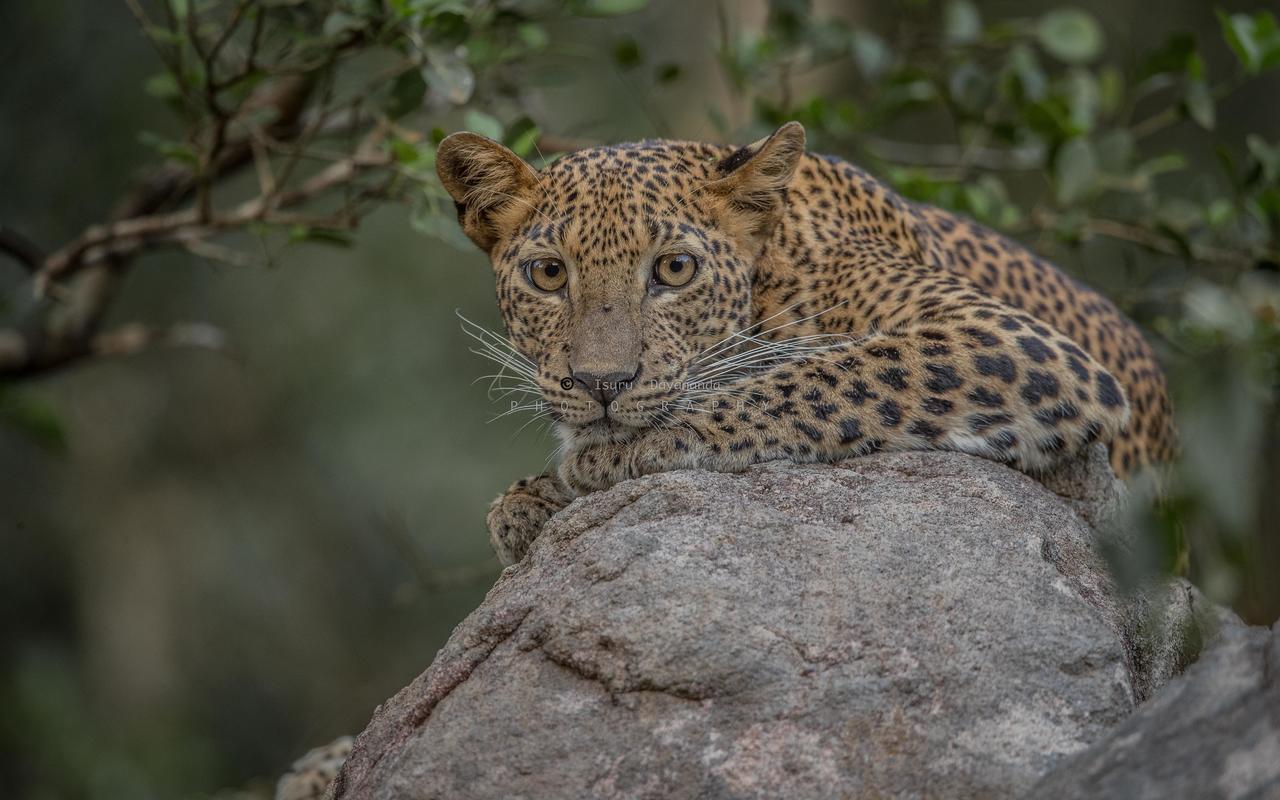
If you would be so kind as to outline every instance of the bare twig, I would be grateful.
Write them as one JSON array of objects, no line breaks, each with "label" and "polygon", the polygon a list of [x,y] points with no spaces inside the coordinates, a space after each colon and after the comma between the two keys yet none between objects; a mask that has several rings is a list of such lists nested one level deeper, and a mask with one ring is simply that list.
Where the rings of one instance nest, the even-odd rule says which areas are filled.
[{"label": "bare twig", "polygon": [[159,244],[199,240],[221,231],[239,228],[254,222],[272,225],[304,225],[325,226],[333,224],[333,215],[294,215],[279,213],[349,184],[369,169],[389,165],[390,155],[376,151],[375,145],[381,141],[382,133],[374,132],[355,156],[332,164],[293,189],[277,192],[272,196],[258,196],[222,212],[213,212],[206,218],[198,207],[173,212],[125,219],[109,224],[91,226],[72,242],[49,257],[37,277],[37,290],[43,292],[52,281],[64,278],[77,270],[113,257],[131,255]]},{"label": "bare twig", "polygon": [[216,63],[223,48],[232,37],[237,29],[245,12],[251,4],[249,0],[239,0],[232,12],[226,25],[208,53],[207,60],[210,68],[205,78],[210,85],[216,88],[217,84],[213,67]]},{"label": "bare twig", "polygon": [[[1136,122],[1131,125],[1130,132],[1136,141],[1150,136],[1180,121],[1186,117],[1182,104],[1174,104],[1142,120]],[[1216,103],[1220,102],[1246,83],[1244,76],[1236,76],[1230,80],[1222,82],[1211,89],[1212,100]]]},{"label": "bare twig", "polygon": [[[31,272],[32,292],[21,294],[16,320],[0,328],[0,380],[36,375],[95,354],[132,352],[157,343],[187,342],[173,329],[150,328],[140,323],[104,332],[103,320],[134,257],[153,249],[173,246],[207,259],[242,267],[258,265],[262,261],[217,240],[223,234],[260,227],[352,230],[375,203],[403,197],[407,184],[424,176],[402,170],[384,144],[389,136],[413,139],[372,110],[371,94],[415,63],[403,60],[347,99],[335,97],[335,69],[369,42],[367,31],[354,31],[320,48],[274,46],[266,30],[264,6],[256,0],[229,0],[176,14],[169,2],[160,3],[164,14],[159,25],[148,16],[143,0],[124,0],[181,92],[189,129],[185,140],[198,155],[194,166],[168,162],[139,179],[104,222],[90,226],[48,254],[8,229],[0,228],[0,254],[14,258]],[[231,203],[218,189],[233,174],[251,166],[256,170],[257,194]],[[573,150],[591,143],[543,137],[538,144],[551,151]],[[266,79],[247,97],[229,90],[258,75]],[[351,135],[339,145],[327,147],[335,134]]]},{"label": "bare twig", "polygon": [[[37,298],[16,324],[0,331],[0,377],[10,379],[43,373],[97,352],[95,338],[136,249],[117,252],[107,247],[88,263],[78,263],[64,275],[66,283]],[[196,177],[189,168],[172,162],[143,174],[117,205],[112,217],[118,221],[170,215],[195,192]],[[258,108],[272,108],[274,121],[272,133],[286,138],[295,130],[311,87],[310,80],[292,78],[274,82],[258,96]],[[210,168],[220,178],[233,174],[252,161],[252,150],[247,138],[226,146]],[[54,261],[58,254],[42,259],[39,275]],[[67,246],[58,251],[67,256]]]},{"label": "bare twig", "polygon": [[38,272],[46,257],[42,249],[21,233],[7,226],[0,225],[0,253],[4,253],[32,272]]},{"label": "bare twig", "polygon": [[[1190,258],[1195,261],[1238,268],[1248,268],[1263,260],[1280,262],[1280,252],[1257,251],[1248,249],[1236,249],[1189,243],[1184,246],[1171,237],[1135,224],[1103,218],[1091,218],[1084,221],[1079,231],[1084,239],[1100,236],[1137,245],[1151,251],[1167,255]],[[1057,217],[1047,212],[1038,212],[1032,216],[1032,225],[1043,230],[1050,230],[1057,224]]]},{"label": "bare twig", "polygon": [[188,236],[182,236],[177,240],[188,252],[199,257],[237,267],[262,267],[267,264],[263,259],[255,257],[245,252],[209,241],[203,238]]},{"label": "bare twig", "polygon": [[211,350],[225,353],[230,352],[229,340],[225,333],[215,326],[200,322],[185,322],[164,326],[157,326],[140,323],[130,323],[96,335],[92,338],[90,349],[95,355],[114,356],[131,355],[160,346],[173,347],[191,347]]}]

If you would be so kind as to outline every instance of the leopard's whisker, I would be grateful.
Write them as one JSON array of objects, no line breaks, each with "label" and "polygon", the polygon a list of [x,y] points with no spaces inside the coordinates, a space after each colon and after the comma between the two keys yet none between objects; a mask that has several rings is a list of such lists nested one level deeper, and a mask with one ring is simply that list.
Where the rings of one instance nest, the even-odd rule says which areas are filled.
[{"label": "leopard's whisker", "polygon": [[744,328],[740,331],[734,332],[723,338],[702,351],[695,363],[708,357],[730,342],[737,338],[748,336],[751,330],[758,327],[779,316],[788,312],[802,304],[802,300],[787,306],[775,313]]},{"label": "leopard's whisker", "polygon": [[713,379],[722,378],[741,372],[757,371],[774,367],[786,363],[812,358],[835,364],[834,360],[826,358],[822,355],[844,347],[856,340],[846,336],[822,334],[815,337],[810,342],[827,339],[828,343],[823,344],[807,343],[797,343],[790,340],[775,343],[764,341],[757,343],[757,347],[735,354],[705,366],[691,374],[691,379],[697,382],[707,382]]},{"label": "leopard's whisker", "polygon": [[463,324],[462,329],[468,336],[476,340],[484,347],[489,350],[510,355],[519,363],[536,370],[536,364],[516,348],[506,337],[488,329],[464,316],[460,310],[455,309],[455,314]]},{"label": "leopard's whisker", "polygon": [[546,472],[552,462],[564,456],[569,450],[573,442],[571,438],[562,437],[561,442],[548,456],[543,465],[542,472]]},{"label": "leopard's whisker", "polygon": [[470,352],[490,360],[498,364],[508,368],[513,372],[525,376],[532,377],[536,375],[534,368],[524,365],[514,360],[510,356],[490,348],[468,348]]},{"label": "leopard's whisker", "polygon": [[551,415],[549,410],[544,409],[531,417],[513,433],[511,439],[513,440],[530,425],[541,420],[549,419]]},{"label": "leopard's whisker", "polygon": [[[501,389],[516,386],[532,390],[539,390],[536,382],[522,375],[507,373],[504,369],[496,373],[480,376],[473,380],[472,384],[488,380],[490,389]],[[512,384],[504,383],[513,380]]]},{"label": "leopard's whisker", "polygon": [[536,382],[531,376],[523,374],[512,374],[507,372],[508,366],[503,363],[497,373],[481,376],[472,381],[472,385],[484,380],[488,380],[489,384],[486,390],[486,396],[492,401],[502,399],[513,393],[522,393],[536,395],[540,395],[541,391]]},{"label": "leopard's whisker", "polygon": [[748,333],[754,328],[758,327],[798,306],[800,302],[791,305],[772,315],[728,336],[720,342],[705,350],[694,363],[699,363],[712,355],[720,348],[732,340],[742,338],[753,339],[762,334],[776,332],[800,323],[806,322],[828,313],[847,304],[849,301],[843,301],[818,312],[766,330],[762,330],[757,334]]},{"label": "leopard's whisker", "polygon": [[737,352],[702,367],[699,372],[736,361],[744,358],[749,360],[762,354],[766,354],[775,357],[782,357],[794,353],[827,352],[847,345],[856,341],[851,337],[840,335],[831,335],[824,334],[800,339],[771,342],[767,340],[751,340],[755,347]]},{"label": "leopard's whisker", "polygon": [[488,420],[491,423],[513,414],[531,410],[540,410],[545,411],[546,405],[544,402],[539,401],[530,403],[518,404],[505,411],[500,413]]}]

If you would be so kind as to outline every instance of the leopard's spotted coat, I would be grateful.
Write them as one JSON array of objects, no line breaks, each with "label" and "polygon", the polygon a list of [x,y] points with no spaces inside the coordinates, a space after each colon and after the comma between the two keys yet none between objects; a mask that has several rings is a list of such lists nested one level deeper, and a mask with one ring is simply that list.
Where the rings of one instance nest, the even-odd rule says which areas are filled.
[{"label": "leopard's spotted coat", "polygon": [[[556,413],[568,450],[557,474],[516,483],[490,510],[490,534],[504,561],[518,559],[545,519],[574,495],[649,472],[688,467],[731,471],[767,459],[820,460],[886,449],[948,449],[977,454],[1035,472],[1099,439],[1108,443],[1114,468],[1121,475],[1173,455],[1175,439],[1164,375],[1143,335],[1111,302],[1008,238],[950,212],[909,202],[869,174],[837,158],[805,154],[803,128],[792,122],[756,145],[738,149],[703,143],[652,141],[575,151],[537,173],[500,146],[471,134],[458,134],[441,144],[438,170],[456,200],[463,229],[492,257],[500,304],[512,344],[537,365],[537,387]],[[720,396],[686,392],[705,347],[766,318],[767,337],[851,334],[848,345],[738,381]],[[641,331],[638,379],[605,409],[579,384],[564,389],[585,325],[608,335],[607,305],[616,323]],[[686,287],[654,293],[646,283],[654,256],[673,251],[691,252],[700,270]],[[570,271],[567,289],[550,295],[529,284],[523,265],[538,257],[560,258]]]}]

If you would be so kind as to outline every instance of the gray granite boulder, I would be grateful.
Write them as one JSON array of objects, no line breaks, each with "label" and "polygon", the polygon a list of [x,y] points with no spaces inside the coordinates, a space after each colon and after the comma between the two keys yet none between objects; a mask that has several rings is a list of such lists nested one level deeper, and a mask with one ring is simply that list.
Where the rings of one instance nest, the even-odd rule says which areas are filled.
[{"label": "gray granite boulder", "polygon": [[1100,524],[1118,500],[1103,456],[1047,480],[1055,491],[1003,466],[953,453],[884,454],[830,465],[768,464],[735,475],[681,472],[650,476],[578,500],[551,521],[524,561],[506,570],[483,604],[458,627],[428,670],[378,709],[331,792],[336,798],[667,798],[1010,797],[1025,793],[1049,770],[1098,741],[1128,717],[1136,704],[1189,659],[1179,647],[1148,647],[1141,642],[1180,640],[1194,617],[1194,594],[1177,585],[1138,602],[1120,599],[1109,583],[1088,518]]},{"label": "gray granite boulder", "polygon": [[1195,663],[1102,740],[1057,767],[1027,795],[1042,800],[1121,798],[1128,800],[1275,800],[1280,797],[1280,625],[1270,629],[1227,624]]}]

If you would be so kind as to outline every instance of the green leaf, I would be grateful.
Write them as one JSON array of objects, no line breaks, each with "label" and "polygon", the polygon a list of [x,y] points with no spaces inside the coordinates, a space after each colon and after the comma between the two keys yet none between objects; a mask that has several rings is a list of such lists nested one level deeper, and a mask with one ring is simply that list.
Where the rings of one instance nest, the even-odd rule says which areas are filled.
[{"label": "green leaf", "polygon": [[1108,66],[1100,70],[1098,78],[1100,101],[1100,110],[1105,115],[1114,114],[1120,107],[1123,102],[1126,90],[1124,78],[1121,72],[1114,67]]},{"label": "green leaf", "polygon": [[194,167],[199,164],[199,158],[195,151],[187,144],[168,139],[150,131],[143,130],[139,132],[138,137],[141,143],[153,149],[163,157],[184,163]]},{"label": "green leaf", "polygon": [[386,109],[387,114],[393,119],[399,118],[416,110],[421,107],[427,88],[426,81],[419,70],[411,70],[400,75],[393,84],[390,97]]},{"label": "green leaf", "polygon": [[844,57],[848,52],[848,47],[853,31],[840,20],[834,19],[823,19],[806,27],[803,32],[813,65],[821,64]]},{"label": "green leaf", "polygon": [[1275,182],[1280,179],[1280,142],[1273,146],[1268,144],[1262,137],[1252,133],[1246,139],[1246,145],[1250,154],[1260,167],[1263,180],[1268,183]]},{"label": "green leaf", "polygon": [[62,422],[54,410],[43,402],[11,391],[0,391],[0,421],[15,428],[40,446],[52,452],[63,453],[67,448],[67,435]]},{"label": "green leaf", "polygon": [[503,124],[494,117],[484,112],[472,109],[465,114],[464,123],[466,129],[498,141],[503,138]]},{"label": "green leaf", "polygon": [[535,150],[535,145],[540,134],[538,126],[529,117],[522,117],[512,124],[507,130],[505,143],[513,152],[522,157],[526,157]]},{"label": "green leaf", "polygon": [[648,6],[648,0],[580,0],[575,5],[575,10],[578,14],[586,16],[614,16],[632,13],[642,10]]},{"label": "green leaf", "polygon": [[1010,227],[1018,224],[1021,216],[1016,207],[1009,201],[1007,190],[1001,180],[993,175],[984,175],[976,181],[965,185],[962,190],[961,210],[966,211],[979,221],[998,227]]},{"label": "green leaf", "polygon": [[767,0],[768,14],[766,20],[766,28],[771,36],[787,46],[798,45],[808,31],[812,14],[812,0]]},{"label": "green leaf", "polygon": [[982,29],[981,17],[974,3],[970,0],[950,0],[944,8],[943,21],[943,29],[947,42],[954,44],[968,44],[976,41],[981,37]]},{"label": "green leaf", "polygon": [[853,58],[864,78],[871,80],[875,80],[885,73],[892,64],[892,53],[888,45],[880,36],[869,30],[857,29],[852,32],[850,36]]},{"label": "green leaf", "polygon": [[1187,114],[1202,127],[1208,130],[1214,129],[1216,121],[1215,103],[1206,80],[1193,80],[1188,84],[1184,101]]},{"label": "green leaf", "polygon": [[1054,233],[1063,240],[1069,242],[1078,242],[1082,241],[1088,221],[1087,213],[1079,209],[1071,209],[1060,215],[1053,222]]},{"label": "green leaf", "polygon": [[1182,154],[1176,153],[1169,153],[1148,160],[1138,167],[1138,174],[1148,179],[1164,174],[1181,171],[1187,168],[1188,162]]},{"label": "green leaf", "polygon": [[1067,105],[1071,122],[1076,132],[1086,133],[1093,130],[1101,101],[1101,93],[1096,79],[1089,71],[1082,69],[1072,69],[1066,77],[1064,86]]},{"label": "green leaf", "polygon": [[549,43],[550,37],[546,30],[543,26],[533,23],[525,23],[518,26],[516,30],[517,36],[526,46],[532,50],[543,50]]},{"label": "green leaf", "polygon": [[427,62],[422,68],[422,76],[430,87],[441,94],[453,105],[463,105],[470,101],[475,91],[476,79],[470,67],[456,50],[439,47],[427,47],[426,52]]},{"label": "green leaf", "polygon": [[1218,16],[1224,37],[1242,65],[1249,74],[1257,74],[1266,66],[1273,66],[1280,57],[1276,54],[1280,49],[1280,35],[1275,18],[1270,12],[1260,12],[1253,17],[1243,14],[1227,14],[1219,9]]},{"label": "green leaf", "polygon": [[682,68],[679,64],[670,62],[659,65],[656,69],[655,76],[658,83],[663,84],[669,84],[679,79],[683,72]]},{"label": "green leaf", "polygon": [[1202,212],[1198,205],[1188,200],[1181,198],[1167,198],[1162,203],[1156,214],[1159,223],[1170,230],[1182,233],[1198,224],[1202,218]]},{"label": "green leaf", "polygon": [[1208,225],[1215,228],[1220,228],[1230,221],[1234,217],[1235,209],[1231,201],[1224,198],[1216,198],[1208,204],[1205,210],[1205,220]]},{"label": "green leaf", "polygon": [[1077,137],[1067,141],[1059,150],[1054,160],[1054,176],[1058,202],[1062,205],[1070,205],[1088,196],[1097,184],[1098,176],[1098,167],[1095,152],[1089,141],[1083,137]]},{"label": "green leaf", "polygon": [[1135,143],[1132,134],[1126,129],[1121,128],[1107,132],[1096,140],[1095,153],[1099,169],[1106,173],[1116,175],[1127,174],[1135,151]]},{"label": "green leaf", "polygon": [[909,107],[931,102],[937,99],[938,93],[933,83],[911,70],[905,70],[887,77],[879,98],[882,113],[897,113]]},{"label": "green leaf", "polygon": [[1047,78],[1033,49],[1022,42],[1011,48],[1005,68],[1016,78],[1024,98],[1033,102],[1042,100],[1045,96],[1048,83]]},{"label": "green leaf", "polygon": [[154,75],[148,78],[144,85],[145,91],[152,96],[164,100],[171,100],[181,96],[181,90],[173,74],[166,71]]},{"label": "green leaf", "polygon": [[1184,71],[1188,60],[1196,51],[1196,40],[1194,35],[1185,32],[1172,34],[1161,48],[1148,56],[1143,66],[1138,73],[1139,79],[1145,79],[1155,75],[1180,73]]},{"label": "green leaf", "polygon": [[438,11],[432,19],[429,27],[431,39],[436,46],[452,51],[467,44],[472,32],[471,26],[467,16],[468,11],[466,6],[458,6],[456,10]]},{"label": "green leaf", "polygon": [[348,232],[336,229],[301,225],[294,225],[289,230],[289,242],[293,244],[307,242],[347,248],[353,245],[352,237]]},{"label": "green leaf", "polygon": [[613,50],[614,62],[623,69],[629,69],[639,65],[643,60],[642,53],[635,39],[631,37],[625,37],[616,43]]},{"label": "green leaf", "polygon": [[1062,8],[1048,12],[1039,19],[1036,29],[1037,39],[1047,52],[1066,63],[1084,63],[1095,59],[1103,49],[1104,37],[1101,27],[1091,14],[1076,8]]},{"label": "green leaf", "polygon": [[401,139],[395,139],[390,142],[390,149],[397,162],[406,166],[410,166],[414,164],[419,160],[420,156],[418,148],[411,142]]},{"label": "green leaf", "polygon": [[334,11],[325,18],[322,30],[324,35],[328,37],[335,37],[348,32],[363,29],[367,24],[365,20],[344,11]]},{"label": "green leaf", "polygon": [[964,110],[977,114],[985,109],[991,98],[992,82],[990,77],[975,61],[964,61],[952,70],[948,83],[948,90],[954,102]]}]

